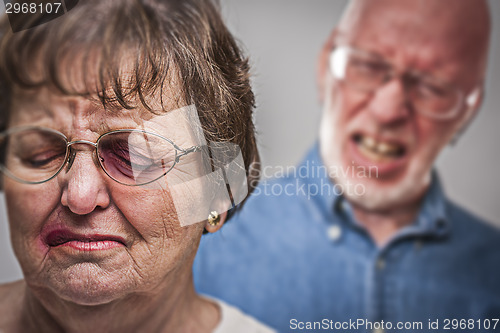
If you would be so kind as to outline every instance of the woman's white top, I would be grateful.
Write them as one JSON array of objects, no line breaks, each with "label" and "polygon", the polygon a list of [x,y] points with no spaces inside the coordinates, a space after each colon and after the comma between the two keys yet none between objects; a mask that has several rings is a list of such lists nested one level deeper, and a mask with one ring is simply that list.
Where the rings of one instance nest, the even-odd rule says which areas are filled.
[{"label": "woman's white top", "polygon": [[231,306],[224,302],[218,299],[210,298],[213,301],[219,305],[221,312],[221,320],[218,325],[214,330],[213,333],[236,333],[234,332],[243,333],[273,333],[278,332],[267,326],[250,316],[245,314],[235,307]]}]

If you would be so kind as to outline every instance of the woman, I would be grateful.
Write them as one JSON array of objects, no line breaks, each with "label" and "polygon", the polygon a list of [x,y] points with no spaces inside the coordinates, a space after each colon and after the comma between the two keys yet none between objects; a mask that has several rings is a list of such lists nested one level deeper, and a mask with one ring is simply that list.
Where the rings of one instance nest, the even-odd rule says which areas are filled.
[{"label": "woman", "polygon": [[[202,0],[164,1],[143,0],[108,1],[84,0],[67,13],[46,23],[48,17],[31,15],[18,19],[13,34],[4,18],[1,29],[0,70],[1,104],[0,167],[3,172],[2,187],[5,194],[13,247],[24,274],[25,280],[0,287],[0,332],[268,332],[268,328],[219,301],[200,297],[193,288],[191,268],[202,232],[216,232],[230,215],[225,212],[241,193],[241,184],[248,184],[244,192],[251,191],[255,180],[249,166],[258,159],[251,117],[254,100],[249,84],[247,63],[211,2]],[[238,164],[247,183],[231,180],[237,171]],[[224,169],[226,162],[238,161],[242,161]],[[224,191],[233,182],[235,191]]]}]

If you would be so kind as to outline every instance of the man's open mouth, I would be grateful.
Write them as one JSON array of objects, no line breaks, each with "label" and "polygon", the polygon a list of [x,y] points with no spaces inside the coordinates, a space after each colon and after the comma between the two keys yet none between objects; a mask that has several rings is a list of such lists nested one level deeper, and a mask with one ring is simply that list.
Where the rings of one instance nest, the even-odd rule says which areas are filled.
[{"label": "man's open mouth", "polygon": [[371,136],[359,133],[352,135],[352,140],[356,145],[361,153],[366,157],[372,160],[377,161],[385,161],[397,159],[401,158],[405,155],[406,151],[406,147],[402,144],[397,142],[391,141],[392,142],[386,141],[378,140]]}]

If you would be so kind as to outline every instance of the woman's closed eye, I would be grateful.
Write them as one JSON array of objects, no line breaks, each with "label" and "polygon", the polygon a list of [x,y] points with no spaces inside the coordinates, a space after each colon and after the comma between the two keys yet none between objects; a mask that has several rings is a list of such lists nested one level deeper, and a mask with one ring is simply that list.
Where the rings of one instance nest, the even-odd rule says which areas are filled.
[{"label": "woman's closed eye", "polygon": [[120,150],[114,152],[110,154],[113,159],[120,163],[129,168],[136,169],[144,169],[149,167],[153,164],[153,160],[149,157],[144,154],[138,152],[125,150]]},{"label": "woman's closed eye", "polygon": [[130,177],[139,173],[152,173],[162,171],[168,163],[163,159],[153,159],[150,154],[146,154],[136,150],[131,150],[119,149],[105,154],[105,156],[101,156],[101,161],[108,169],[112,168],[124,175]]},{"label": "woman's closed eye", "polygon": [[66,156],[66,152],[64,151],[52,149],[53,150],[48,150],[34,153],[28,156],[21,157],[22,164],[27,167],[39,169],[43,168],[60,167]]}]

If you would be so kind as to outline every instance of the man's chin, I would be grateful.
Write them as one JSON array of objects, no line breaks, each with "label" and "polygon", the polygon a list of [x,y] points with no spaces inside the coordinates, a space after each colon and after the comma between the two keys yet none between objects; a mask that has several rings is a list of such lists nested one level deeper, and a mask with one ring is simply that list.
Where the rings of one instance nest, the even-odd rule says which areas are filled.
[{"label": "man's chin", "polygon": [[343,195],[348,201],[365,210],[372,211],[378,211],[393,210],[394,208],[401,207],[409,203],[414,202],[420,199],[423,193],[430,183],[430,174],[429,177],[425,177],[418,180],[411,177],[404,177],[397,181],[393,180],[389,181],[385,180],[366,178],[362,179],[343,177],[339,177],[334,180],[336,184],[345,189]]}]

